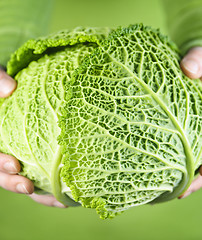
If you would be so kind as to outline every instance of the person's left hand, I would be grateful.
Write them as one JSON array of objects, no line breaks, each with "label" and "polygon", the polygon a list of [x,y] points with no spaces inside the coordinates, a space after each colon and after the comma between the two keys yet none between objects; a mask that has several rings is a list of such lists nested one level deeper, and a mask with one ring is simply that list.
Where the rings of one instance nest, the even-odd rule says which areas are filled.
[{"label": "person's left hand", "polygon": [[[188,77],[192,79],[196,79],[198,78],[202,79],[202,47],[195,47],[191,49],[190,50],[186,55],[185,55],[180,64],[182,70]],[[185,193],[178,197],[179,199],[187,197],[187,196],[196,191],[202,188],[202,165],[199,170],[200,175],[192,182],[190,186]]]}]

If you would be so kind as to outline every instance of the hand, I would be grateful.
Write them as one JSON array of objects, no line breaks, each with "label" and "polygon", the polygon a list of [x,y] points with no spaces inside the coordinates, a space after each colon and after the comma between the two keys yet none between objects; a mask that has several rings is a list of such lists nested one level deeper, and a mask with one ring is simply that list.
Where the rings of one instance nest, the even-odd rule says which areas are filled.
[{"label": "hand", "polygon": [[187,75],[189,78],[194,79],[202,78],[202,47],[195,47],[191,49],[190,50],[186,55],[185,55],[180,64],[181,68],[185,75]]},{"label": "hand", "polygon": [[[182,60],[180,64],[182,71],[190,78],[195,79],[199,78],[202,79],[202,47],[194,47],[188,52]],[[187,191],[179,197],[179,199],[187,197],[187,196],[196,191],[202,188],[202,165],[199,170],[200,176],[197,177],[191,184]]]},{"label": "hand", "polygon": [[[52,206],[64,208],[65,206],[59,202],[51,195],[38,195],[34,193],[33,194],[34,188],[33,182],[28,179],[22,176],[18,175],[21,169],[20,163],[19,162],[15,157],[1,153],[0,154],[0,187],[1,187],[7,190],[18,193],[23,193],[29,195],[33,200],[37,202],[48,206]],[[17,84],[15,80],[14,80],[4,72],[2,68],[0,68],[0,98],[5,98],[9,96],[13,93],[17,86]]]}]

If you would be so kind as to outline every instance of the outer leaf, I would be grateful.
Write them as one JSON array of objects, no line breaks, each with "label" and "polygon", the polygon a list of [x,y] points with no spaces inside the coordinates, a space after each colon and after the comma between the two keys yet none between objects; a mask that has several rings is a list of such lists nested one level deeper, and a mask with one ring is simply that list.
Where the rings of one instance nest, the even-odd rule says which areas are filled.
[{"label": "outer leaf", "polygon": [[24,68],[27,67],[30,62],[38,59],[45,54],[54,51],[58,51],[58,47],[72,46],[78,43],[93,42],[98,44],[99,41],[107,37],[110,31],[110,28],[88,28],[78,27],[72,30],[65,30],[61,31],[56,34],[52,34],[47,36],[36,39],[32,39],[28,41],[21,47],[12,55],[7,67],[8,74],[14,76],[18,72]]},{"label": "outer leaf", "polygon": [[13,155],[19,159],[23,166],[23,171],[21,174],[34,181],[36,187],[46,192],[53,193],[59,201],[69,205],[79,205],[62,193],[60,178],[61,163],[62,159],[61,147],[58,145],[57,138],[60,133],[60,129],[57,124],[60,113],[61,104],[64,98],[64,82],[66,87],[70,82],[73,71],[77,68],[85,56],[89,54],[96,47],[99,40],[105,36],[100,33],[107,34],[104,30],[86,29],[78,28],[72,32],[68,31],[63,31],[58,34],[36,40],[30,40],[15,53],[9,63],[8,70],[10,74],[14,74],[26,66],[26,67],[15,76],[18,83],[18,88],[10,98],[6,100],[0,109],[0,151]]},{"label": "outer leaf", "polygon": [[110,35],[108,39],[101,44],[76,72],[70,98],[69,92],[65,95],[66,101],[60,125],[62,129],[60,142],[66,149],[68,157],[62,161],[65,165],[62,174],[64,180],[72,191],[74,199],[81,202],[86,207],[96,208],[102,218],[112,217],[116,213],[132,207],[150,202],[154,200],[159,201],[169,200],[176,197],[186,190],[193,178],[194,172],[201,163],[202,133],[202,89],[200,81],[192,81],[183,75],[179,66],[179,55],[176,47],[166,38],[156,31],[141,25],[135,25],[128,28],[121,28]]}]

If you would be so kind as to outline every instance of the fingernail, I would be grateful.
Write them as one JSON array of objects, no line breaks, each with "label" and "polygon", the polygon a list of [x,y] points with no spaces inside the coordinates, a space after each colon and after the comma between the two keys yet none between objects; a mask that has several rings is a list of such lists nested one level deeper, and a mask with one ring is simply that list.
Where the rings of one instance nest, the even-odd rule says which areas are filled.
[{"label": "fingernail", "polygon": [[199,67],[198,63],[194,60],[190,59],[186,59],[182,60],[184,68],[191,73],[196,74],[198,73]]},{"label": "fingernail", "polygon": [[183,199],[189,196],[192,192],[190,191],[185,192],[183,195],[182,194],[179,198],[179,199]]},{"label": "fingernail", "polygon": [[18,171],[16,167],[13,162],[6,162],[3,167],[4,169],[10,173],[17,173]]},{"label": "fingernail", "polygon": [[18,184],[17,184],[16,188],[17,192],[22,193],[29,194],[28,190],[27,189],[24,184],[20,183]]},{"label": "fingernail", "polygon": [[16,88],[16,84],[15,80],[14,80],[10,77],[9,76],[5,76],[5,78],[3,75],[2,79],[0,76],[0,98],[1,96],[4,97],[10,95],[15,89]]},{"label": "fingernail", "polygon": [[54,207],[65,208],[67,208],[67,206],[66,206],[61,203],[57,201],[56,200],[53,204]]}]

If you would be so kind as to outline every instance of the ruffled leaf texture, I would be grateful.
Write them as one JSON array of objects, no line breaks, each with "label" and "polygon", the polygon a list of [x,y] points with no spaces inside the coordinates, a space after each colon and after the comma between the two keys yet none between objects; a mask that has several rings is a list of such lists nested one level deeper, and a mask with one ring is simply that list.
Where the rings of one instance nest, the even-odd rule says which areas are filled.
[{"label": "ruffled leaf texture", "polygon": [[13,54],[8,65],[8,72],[18,80],[18,88],[10,98],[3,102],[0,111],[0,151],[14,155],[21,161],[23,168],[22,174],[34,181],[36,187],[46,192],[53,193],[59,201],[71,205],[81,204],[85,207],[94,208],[102,219],[111,218],[131,207],[149,203],[161,202],[175,198],[187,189],[193,178],[195,171],[200,165],[202,161],[202,99],[201,95],[202,85],[199,80],[189,80],[181,71],[179,65],[180,56],[177,47],[157,30],[139,24],[115,30],[108,37],[109,29],[79,28],[72,31],[65,31],[35,40],[30,40]]},{"label": "ruffled leaf texture", "polygon": [[187,189],[193,178],[195,171],[201,163],[202,131],[202,100],[201,95],[202,85],[200,80],[189,80],[181,71],[179,65],[180,56],[177,48],[168,38],[161,35],[158,31],[142,25],[135,25],[128,28],[121,28],[112,33],[83,63],[74,74],[71,90],[65,93],[65,103],[60,123],[61,130],[60,143],[66,151],[66,157],[63,161],[65,166],[62,171],[63,178],[72,191],[74,199],[81,202],[85,207],[96,208],[102,219],[109,218],[126,209],[143,204],[166,201],[175,198]]}]

